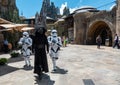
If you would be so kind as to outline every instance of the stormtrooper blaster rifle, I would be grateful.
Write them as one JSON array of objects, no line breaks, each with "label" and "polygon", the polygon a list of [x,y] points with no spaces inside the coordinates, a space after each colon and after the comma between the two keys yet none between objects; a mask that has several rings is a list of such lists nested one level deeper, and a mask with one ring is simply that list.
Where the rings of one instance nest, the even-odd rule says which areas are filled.
[{"label": "stormtrooper blaster rifle", "polygon": [[60,47],[62,46],[54,40],[52,40],[52,43],[58,45]]},{"label": "stormtrooper blaster rifle", "polygon": [[58,43],[56,44],[60,47],[62,46]]}]

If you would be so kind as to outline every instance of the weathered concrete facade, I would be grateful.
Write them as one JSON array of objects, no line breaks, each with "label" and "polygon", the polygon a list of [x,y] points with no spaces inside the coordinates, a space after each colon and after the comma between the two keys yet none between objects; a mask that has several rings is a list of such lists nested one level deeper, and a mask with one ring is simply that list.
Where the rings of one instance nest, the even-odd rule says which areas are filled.
[{"label": "weathered concrete facade", "polygon": [[102,44],[105,45],[106,38],[107,39],[109,39],[109,45],[112,45],[114,35],[116,32],[116,6],[110,11],[96,11],[98,10],[94,11],[96,10],[92,11],[88,11],[75,13],[73,17],[74,17],[74,39],[76,44],[96,44],[96,39],[97,35],[99,35],[100,34],[102,38]]},{"label": "weathered concrete facade", "polygon": [[73,14],[68,15],[65,19],[65,30],[66,28],[64,35],[68,37],[69,39],[69,43],[73,43],[74,39],[73,34],[74,36],[74,26],[73,22],[74,24]]},{"label": "weathered concrete facade", "polygon": [[117,9],[116,13],[117,11],[116,22],[116,31],[119,36],[120,36],[120,0],[117,0]]}]

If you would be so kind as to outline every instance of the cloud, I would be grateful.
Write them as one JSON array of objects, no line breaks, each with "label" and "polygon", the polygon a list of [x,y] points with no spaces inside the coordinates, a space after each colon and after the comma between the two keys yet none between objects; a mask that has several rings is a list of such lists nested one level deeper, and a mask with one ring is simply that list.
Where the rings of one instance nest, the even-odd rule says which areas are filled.
[{"label": "cloud", "polygon": [[62,4],[60,8],[60,14],[62,15],[63,14],[63,10],[66,6],[67,8],[67,2],[66,2]]},{"label": "cloud", "polygon": [[[67,2],[65,2],[61,5],[60,9],[60,13],[62,16],[63,12],[63,10],[65,7],[69,7],[68,6]],[[70,12],[71,13],[72,13],[77,9],[80,7],[75,7],[73,8],[69,8]],[[84,0],[79,0],[77,4],[75,5],[78,6],[82,3],[82,1]]]},{"label": "cloud", "polygon": [[113,4],[110,8],[111,11],[115,5],[116,7],[116,4]]},{"label": "cloud", "polygon": [[[66,6],[67,8],[67,2],[66,2],[62,4],[60,8],[60,14],[62,15],[63,14],[63,10]],[[79,8],[77,7],[73,8],[69,8],[70,12],[71,13],[72,13],[77,9]]]}]

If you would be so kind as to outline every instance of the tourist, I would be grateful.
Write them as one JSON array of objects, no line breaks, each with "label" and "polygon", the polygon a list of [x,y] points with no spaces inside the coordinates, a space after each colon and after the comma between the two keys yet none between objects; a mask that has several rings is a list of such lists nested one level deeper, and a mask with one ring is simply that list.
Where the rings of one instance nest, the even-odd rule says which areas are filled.
[{"label": "tourist", "polygon": [[67,45],[67,40],[65,36],[63,38],[63,47],[66,47]]},{"label": "tourist", "polygon": [[8,45],[8,40],[6,39],[4,39],[3,43],[4,47],[4,51],[6,54],[9,50]]},{"label": "tourist", "polygon": [[102,42],[102,40],[99,34],[96,39],[97,47],[99,50]]},{"label": "tourist", "polygon": [[114,41],[113,49],[114,47],[115,49],[116,45],[119,50],[119,38],[117,34],[115,34]]}]

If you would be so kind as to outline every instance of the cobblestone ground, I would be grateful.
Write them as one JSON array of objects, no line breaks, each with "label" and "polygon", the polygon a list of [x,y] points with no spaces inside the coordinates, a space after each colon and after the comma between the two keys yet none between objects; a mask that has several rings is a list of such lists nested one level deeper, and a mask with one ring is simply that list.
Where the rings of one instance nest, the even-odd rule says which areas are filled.
[{"label": "cobblestone ground", "polygon": [[[16,59],[17,62],[14,61],[16,60],[11,60],[11,62],[9,62],[7,66],[0,66],[0,85],[120,85],[120,49],[113,49],[112,47],[108,47],[102,46],[101,49],[97,49],[96,46],[84,45],[68,45],[67,47],[61,48],[59,55],[59,58],[57,62],[57,67],[58,67],[57,71],[53,73],[51,72],[52,68],[51,60],[48,54],[49,71],[50,69],[49,73],[43,75],[43,79],[41,80],[40,81],[37,77],[37,75],[33,74],[33,70],[34,56],[31,56],[32,67],[29,69],[23,68],[24,62],[22,58],[20,59]],[[3,54],[5,55],[0,55],[0,57],[5,57],[9,58],[11,56],[8,54]]]}]

